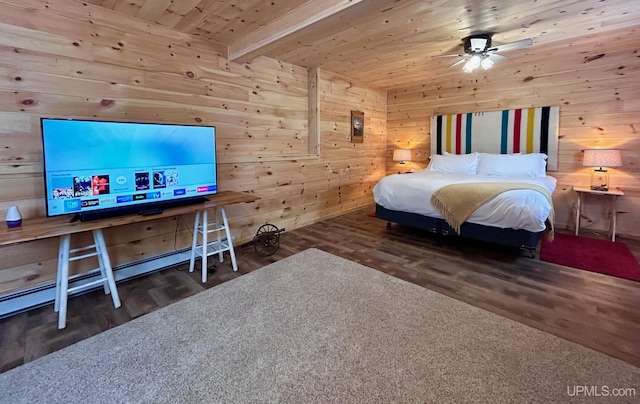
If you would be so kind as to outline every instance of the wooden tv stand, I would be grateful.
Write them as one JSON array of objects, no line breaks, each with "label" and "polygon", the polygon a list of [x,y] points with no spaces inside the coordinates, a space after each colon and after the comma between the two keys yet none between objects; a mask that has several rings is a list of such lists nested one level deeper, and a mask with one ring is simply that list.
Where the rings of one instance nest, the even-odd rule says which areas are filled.
[{"label": "wooden tv stand", "polygon": [[[56,285],[55,309],[60,312],[59,321],[59,328],[64,328],[66,324],[66,303],[68,291],[74,288],[68,289],[68,262],[74,258],[69,256],[70,235],[90,231],[94,234],[95,245],[89,246],[97,251],[93,255],[98,257],[102,274],[111,273],[111,267],[109,258],[102,234],[102,229],[185,214],[195,213],[199,216],[210,210],[224,213],[224,207],[239,203],[247,203],[256,201],[261,198],[249,194],[231,191],[223,191],[206,197],[210,200],[203,203],[165,209],[160,213],[149,215],[143,215],[139,214],[106,218],[101,220],[81,222],[69,222],[70,216],[62,216],[50,218],[37,218],[23,220],[22,226],[14,228],[3,227],[0,231],[0,246],[10,245],[18,243],[56,237],[60,237],[60,244],[58,260],[58,273]],[[114,299],[114,306],[119,307],[118,291],[112,286],[105,287],[105,291],[110,290]],[[227,250],[233,255],[232,240],[228,240]],[[229,234],[229,226],[225,219],[225,231]],[[107,277],[98,280],[107,284]],[[110,278],[110,284],[115,285]]]},{"label": "wooden tv stand", "polygon": [[165,217],[169,217],[222,207],[240,203],[253,202],[261,198],[249,194],[231,191],[224,191],[206,197],[210,200],[204,203],[166,209],[161,213],[150,215],[129,215],[84,222],[78,221],[70,223],[70,216],[62,216],[49,218],[45,217],[23,220],[21,227],[9,228],[4,225],[0,231],[0,246],[78,233],[152,220]]}]

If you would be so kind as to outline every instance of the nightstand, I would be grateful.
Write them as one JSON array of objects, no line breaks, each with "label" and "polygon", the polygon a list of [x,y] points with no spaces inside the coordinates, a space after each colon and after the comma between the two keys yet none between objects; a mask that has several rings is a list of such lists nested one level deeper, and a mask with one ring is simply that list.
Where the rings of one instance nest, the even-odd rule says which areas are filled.
[{"label": "nightstand", "polygon": [[575,235],[579,235],[581,210],[583,202],[584,195],[588,194],[592,195],[609,197],[611,201],[611,214],[609,226],[609,230],[611,235],[611,240],[615,242],[616,230],[616,200],[618,196],[624,196],[624,192],[617,190],[599,191],[601,190],[593,190],[587,187],[580,187],[574,186],[573,189],[578,195],[575,222]]}]

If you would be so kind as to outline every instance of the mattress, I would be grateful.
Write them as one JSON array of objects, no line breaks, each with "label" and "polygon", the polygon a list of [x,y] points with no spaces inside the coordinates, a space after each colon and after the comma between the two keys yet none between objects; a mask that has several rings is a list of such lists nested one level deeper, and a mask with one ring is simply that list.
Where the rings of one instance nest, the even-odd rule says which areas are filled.
[{"label": "mattress", "polygon": [[[533,184],[543,187],[551,194],[555,189],[557,180],[553,177],[549,176],[538,178],[520,178],[493,176],[443,173],[423,170],[407,174],[393,174],[383,178],[375,186],[373,190],[375,202],[387,209],[418,214],[436,218],[444,218],[430,203],[431,196],[438,189],[446,185],[458,183],[491,182],[512,182],[522,184]],[[472,213],[466,222],[501,228],[521,229],[533,232],[539,232],[545,230],[545,221],[548,217],[553,207],[545,196],[541,193],[533,190],[520,189],[507,191],[492,199]]]}]

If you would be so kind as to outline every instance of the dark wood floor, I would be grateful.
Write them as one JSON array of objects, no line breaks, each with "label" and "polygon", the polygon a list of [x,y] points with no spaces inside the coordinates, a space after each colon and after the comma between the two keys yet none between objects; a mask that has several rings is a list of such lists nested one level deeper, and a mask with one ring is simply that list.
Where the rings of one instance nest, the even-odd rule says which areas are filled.
[{"label": "dark wood floor", "polygon": [[[98,291],[70,299],[67,329],[57,330],[57,317],[52,304],[0,320],[0,371],[5,371],[150,312],[310,247],[314,247],[377,269],[386,273],[597,350],[640,367],[640,283],[552,264],[523,256],[516,250],[449,237],[442,237],[398,225],[387,228],[384,221],[367,215],[374,210],[370,207],[281,234],[280,249],[271,257],[258,256],[251,245],[235,248],[240,272],[232,272],[228,258],[223,264],[218,263],[207,284],[199,283],[199,271],[190,274],[184,265],[164,270],[119,284],[122,307],[115,311],[109,297]],[[640,258],[640,241],[624,240],[636,256]]]}]

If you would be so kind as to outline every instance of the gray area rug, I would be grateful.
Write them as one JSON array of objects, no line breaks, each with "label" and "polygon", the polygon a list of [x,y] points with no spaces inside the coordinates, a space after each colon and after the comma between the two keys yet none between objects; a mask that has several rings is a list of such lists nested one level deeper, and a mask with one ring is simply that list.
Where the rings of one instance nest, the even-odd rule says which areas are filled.
[{"label": "gray area rug", "polygon": [[[7,372],[0,374],[0,403],[122,403],[255,403],[260,402],[329,403],[560,402],[639,402],[640,390],[640,369],[581,346],[316,249],[309,249]],[[612,394],[629,396],[634,389],[637,397],[616,397]]]}]

